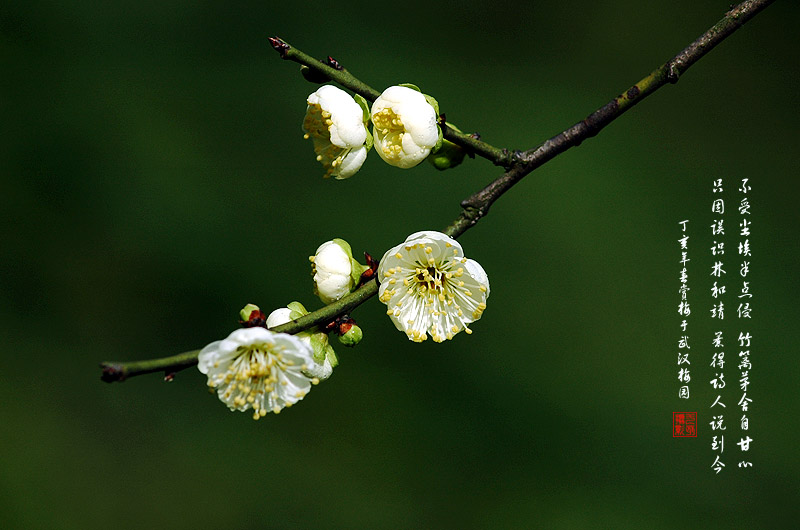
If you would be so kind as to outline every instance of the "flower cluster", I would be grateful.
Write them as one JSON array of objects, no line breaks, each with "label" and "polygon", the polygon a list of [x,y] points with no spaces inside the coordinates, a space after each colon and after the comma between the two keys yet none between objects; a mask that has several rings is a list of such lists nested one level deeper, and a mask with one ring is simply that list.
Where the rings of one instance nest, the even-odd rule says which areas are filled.
[{"label": "flower cluster", "polygon": [[[365,100],[360,96],[352,97],[344,91],[331,85],[324,85],[307,98],[308,105],[303,125],[305,137],[313,140],[317,159],[326,169],[325,177],[333,176],[339,179],[345,179],[353,175],[361,168],[375,140],[378,155],[390,165],[404,169],[414,167],[427,158],[436,147],[441,144],[442,134],[438,122],[438,109],[435,100],[421,93],[418,88],[411,86],[394,86],[387,89],[377,98],[369,110]],[[373,135],[368,134],[367,126],[370,120],[373,125]]]},{"label": "flower cluster", "polygon": [[[462,330],[471,333],[469,324],[481,318],[489,292],[489,280],[484,270],[476,261],[466,258],[460,244],[444,233],[424,230],[411,235],[401,244],[387,251],[379,263],[365,252],[368,265],[363,265],[354,259],[350,245],[342,239],[334,239],[321,244],[310,258],[315,293],[325,305],[335,303],[377,276],[380,300],[388,306],[387,312],[397,328],[414,341],[422,342],[430,335],[435,342],[451,339]],[[303,399],[314,385],[329,378],[338,364],[338,358],[329,341],[329,333],[337,334],[342,345],[353,346],[361,342],[362,332],[350,315],[341,314],[332,320],[291,335],[273,330],[308,315],[308,311],[298,302],[293,302],[266,315],[257,306],[249,304],[240,312],[243,329],[236,330],[223,340],[212,342],[198,353],[198,369],[207,376],[208,385],[231,410],[252,411],[255,420],[270,412],[277,413]],[[444,144],[438,120],[438,103],[412,85],[394,86],[385,90],[369,108],[363,97],[351,95],[340,89],[327,84],[310,95],[303,127],[306,139],[312,139],[318,161],[325,167],[325,177],[348,178],[360,169],[374,143],[381,159],[398,168],[412,168],[427,158],[440,170],[457,165],[465,154],[458,146]]]}]

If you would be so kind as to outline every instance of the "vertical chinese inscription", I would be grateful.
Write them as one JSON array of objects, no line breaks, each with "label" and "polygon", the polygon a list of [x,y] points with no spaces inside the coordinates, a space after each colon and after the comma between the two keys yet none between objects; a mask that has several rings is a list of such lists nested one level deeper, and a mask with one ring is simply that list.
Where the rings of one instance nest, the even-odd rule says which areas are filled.
[{"label": "vertical chinese inscription", "polygon": [[714,179],[712,186],[712,195],[711,210],[713,217],[710,227],[713,242],[710,249],[712,263],[710,273],[712,284],[710,288],[711,300],[710,316],[715,330],[711,339],[712,355],[710,364],[713,376],[709,382],[712,389],[712,395],[716,396],[710,407],[712,418],[710,422],[712,433],[710,445],[714,455],[714,461],[711,466],[715,473],[720,473],[725,467],[723,456],[725,448],[725,412],[726,406],[723,400],[724,390],[726,385],[724,369],[725,365],[724,340],[722,325],[725,318],[726,287],[727,275],[725,262],[724,221],[725,207],[723,179]]},{"label": "vertical chinese inscription", "polygon": [[680,284],[679,289],[679,296],[678,313],[680,317],[680,332],[678,340],[678,355],[677,364],[678,372],[677,376],[680,384],[678,391],[678,398],[683,399],[690,399],[690,389],[689,384],[691,377],[689,354],[688,318],[691,312],[688,293],[690,289],[688,283],[688,264],[690,260],[688,256],[689,242],[689,236],[687,232],[688,220],[683,220],[678,223],[681,229],[680,236],[678,240],[680,255],[679,263],[681,267],[679,277]]},{"label": "vertical chinese inscription", "polygon": [[748,416],[752,398],[747,395],[750,383],[751,361],[751,345],[753,338],[749,332],[753,309],[751,305],[752,295],[749,276],[751,265],[751,242],[750,195],[751,187],[748,183],[749,179],[743,177],[739,189],[739,203],[738,208],[739,218],[738,249],[739,267],[739,274],[741,278],[741,287],[738,294],[737,319],[739,355],[739,387],[741,391],[741,396],[738,402],[742,415],[739,422],[740,438],[737,444],[741,453],[738,468],[748,468],[753,466],[749,453],[751,444],[753,440],[750,436],[750,421]]}]

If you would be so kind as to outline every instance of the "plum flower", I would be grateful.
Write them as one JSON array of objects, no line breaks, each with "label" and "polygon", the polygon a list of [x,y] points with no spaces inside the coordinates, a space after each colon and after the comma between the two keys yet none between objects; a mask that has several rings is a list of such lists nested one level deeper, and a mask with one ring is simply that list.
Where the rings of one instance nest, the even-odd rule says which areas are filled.
[{"label": "plum flower", "polygon": [[359,170],[365,161],[369,147],[367,144],[368,132],[364,122],[364,110],[348,93],[332,85],[324,85],[306,98],[308,105],[303,125],[304,138],[313,140],[316,158],[326,169],[325,178],[333,176],[337,179],[347,179]]},{"label": "plum flower", "polygon": [[270,331],[262,327],[253,327],[235,330],[224,340],[211,343],[201,350],[198,356],[198,370],[208,376],[208,386],[216,389],[219,398],[232,410],[245,411],[252,408],[254,419],[259,419],[271,411],[277,414],[285,407],[289,407],[305,397],[312,385],[319,383],[318,379],[306,376],[302,371],[313,371],[319,369],[314,359],[311,346],[294,336]]},{"label": "plum flower", "polygon": [[371,111],[371,118],[374,125],[373,133],[376,143],[376,150],[381,158],[391,165],[404,169],[416,166],[428,156],[439,140],[436,111],[423,94],[416,90],[403,86],[393,86],[388,88],[374,101]]},{"label": "plum flower", "polygon": [[379,299],[388,306],[387,312],[398,329],[405,332],[410,340],[417,342],[426,341],[428,333],[437,343],[451,338],[462,330],[471,333],[468,324],[481,318],[490,291],[488,278],[483,268],[475,261],[464,257],[462,247],[453,239],[443,233],[432,231],[423,231],[411,235],[401,244],[387,251],[379,263],[378,276],[380,282]]},{"label": "plum flower", "polygon": [[348,244],[346,250],[339,242],[343,240],[331,240],[321,245],[317,250],[314,256],[309,258],[312,264],[312,271],[316,291],[323,303],[329,304],[350,293],[355,284],[352,275],[352,258]]}]

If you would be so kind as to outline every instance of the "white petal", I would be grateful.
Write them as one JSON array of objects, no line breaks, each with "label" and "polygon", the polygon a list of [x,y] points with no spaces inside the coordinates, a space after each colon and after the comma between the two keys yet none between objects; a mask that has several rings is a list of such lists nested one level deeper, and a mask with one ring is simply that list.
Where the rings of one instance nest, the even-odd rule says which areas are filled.
[{"label": "white petal", "polygon": [[340,274],[349,275],[351,271],[351,263],[350,258],[341,246],[333,241],[328,241],[320,246],[316,251],[314,261],[315,268],[319,271],[323,271],[329,274]]},{"label": "white petal", "polygon": [[363,144],[361,147],[351,150],[344,158],[337,172],[334,173],[335,178],[339,180],[347,179],[359,171],[359,170],[365,161],[367,156],[367,148]]},{"label": "white petal", "polygon": [[290,322],[292,319],[290,315],[291,311],[288,307],[284,307],[275,310],[271,312],[266,321],[267,328],[273,328],[286,323]]},{"label": "white petal", "polygon": [[475,260],[468,259],[464,266],[468,275],[480,286],[484,286],[486,290],[485,295],[488,298],[490,290],[488,277],[482,266]]},{"label": "white petal", "polygon": [[219,355],[218,350],[221,341],[215,341],[204,347],[198,354],[198,369],[202,374],[207,374],[217,360]]},{"label": "white petal", "polygon": [[[366,140],[367,132],[363,122],[363,111],[354,98],[344,91],[332,85],[326,85],[319,88],[314,94],[318,103],[322,109],[330,113],[332,123],[329,127],[331,143],[344,148],[351,148],[363,145]],[[311,95],[308,101],[311,103]]]},{"label": "white petal", "polygon": [[310,377],[317,377],[320,381],[328,379],[332,375],[333,369],[332,365],[327,359],[321,364],[318,363],[311,366],[304,370],[304,374]]},{"label": "white petal", "polygon": [[355,284],[351,276],[352,266],[350,255],[335,241],[328,241],[319,247],[313,260],[314,274],[314,280],[319,296],[324,303],[328,304],[341,298],[349,293]]}]

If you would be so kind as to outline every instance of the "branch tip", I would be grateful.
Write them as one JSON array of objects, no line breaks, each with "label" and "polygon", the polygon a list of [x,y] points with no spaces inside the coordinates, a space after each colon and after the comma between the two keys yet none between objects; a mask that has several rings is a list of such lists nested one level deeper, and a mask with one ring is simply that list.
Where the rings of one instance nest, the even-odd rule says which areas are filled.
[{"label": "branch tip", "polygon": [[99,365],[102,369],[101,380],[108,383],[115,382],[121,382],[125,380],[126,375],[124,366],[117,363],[112,363],[104,362]]},{"label": "branch tip", "polygon": [[290,47],[286,42],[279,38],[280,37],[274,36],[276,37],[267,37],[272,47],[280,54],[281,58],[286,59],[286,54]]}]

